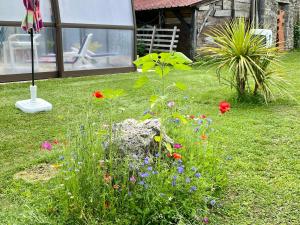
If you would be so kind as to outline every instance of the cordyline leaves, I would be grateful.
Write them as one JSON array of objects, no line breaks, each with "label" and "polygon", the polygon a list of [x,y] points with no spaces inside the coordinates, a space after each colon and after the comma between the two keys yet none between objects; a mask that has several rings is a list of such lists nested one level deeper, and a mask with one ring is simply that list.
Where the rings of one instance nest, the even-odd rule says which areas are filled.
[{"label": "cordyline leaves", "polygon": [[[189,65],[193,62],[181,52],[174,52],[172,53],[159,53],[161,54],[153,53],[149,54],[134,61],[134,64],[138,67],[142,69],[142,72],[147,72],[152,70],[162,79],[166,76],[173,70],[190,70],[191,68]],[[141,76],[136,82],[134,86],[136,88],[140,88],[148,82],[150,80],[145,76]],[[182,89],[183,85],[179,86],[175,86],[180,88],[178,89]]]},{"label": "cordyline leaves", "polygon": [[[285,92],[285,86],[286,82],[282,79],[276,76],[277,71],[271,69],[273,68],[271,67],[280,65],[278,50],[276,47],[267,48],[264,43],[264,36],[254,35],[252,31],[252,27],[247,24],[243,18],[227,23],[220,27],[214,28],[207,35],[213,39],[215,46],[202,48],[201,51],[209,55],[212,63],[217,66],[216,72],[218,77],[237,89],[239,95],[243,95],[246,91],[251,92],[251,84],[254,83],[253,91],[255,95],[259,89],[263,95],[266,102],[270,100],[273,96],[272,88],[278,89],[280,93]],[[227,76],[227,71],[229,71],[231,75]]]}]

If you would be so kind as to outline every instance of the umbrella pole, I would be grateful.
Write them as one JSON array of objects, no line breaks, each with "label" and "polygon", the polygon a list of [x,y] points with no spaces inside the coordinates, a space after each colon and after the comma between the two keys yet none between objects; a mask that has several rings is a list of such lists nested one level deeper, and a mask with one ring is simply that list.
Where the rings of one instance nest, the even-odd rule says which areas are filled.
[{"label": "umbrella pole", "polygon": [[34,53],[33,38],[33,28],[31,28],[30,37],[31,35],[31,57],[32,61],[31,59],[32,65],[32,86],[36,85],[35,84],[34,69]]}]

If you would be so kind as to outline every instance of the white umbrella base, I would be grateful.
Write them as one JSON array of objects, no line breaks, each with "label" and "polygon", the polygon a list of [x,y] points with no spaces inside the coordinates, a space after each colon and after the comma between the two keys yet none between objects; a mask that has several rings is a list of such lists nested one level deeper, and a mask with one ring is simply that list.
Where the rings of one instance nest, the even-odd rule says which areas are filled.
[{"label": "white umbrella base", "polygon": [[15,103],[16,108],[17,108],[26,113],[36,113],[46,111],[51,111],[52,109],[52,104],[42,99],[38,98],[36,98],[35,101],[32,101],[31,99],[19,101]]}]

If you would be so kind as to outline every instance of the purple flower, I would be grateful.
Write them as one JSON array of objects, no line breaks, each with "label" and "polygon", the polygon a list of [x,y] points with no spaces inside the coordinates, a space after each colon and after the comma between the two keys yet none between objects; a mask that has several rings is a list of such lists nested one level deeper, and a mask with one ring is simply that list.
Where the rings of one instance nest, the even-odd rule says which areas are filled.
[{"label": "purple flower", "polygon": [[155,175],[159,173],[158,171],[153,171],[152,173]]},{"label": "purple flower", "polygon": [[201,174],[200,173],[196,173],[195,176],[196,178],[200,178],[201,176]]},{"label": "purple flower", "polygon": [[201,125],[203,124],[203,120],[198,120],[198,124]]},{"label": "purple flower", "polygon": [[173,180],[176,180],[177,178],[177,176],[175,174],[173,177]]},{"label": "purple flower", "polygon": [[182,164],[183,161],[180,159],[177,161],[179,164]]},{"label": "purple flower", "polygon": [[186,183],[190,183],[191,181],[192,180],[188,177],[187,179],[186,177]]},{"label": "purple flower", "polygon": [[215,200],[211,200],[210,203],[211,206],[213,206],[217,203],[216,202]]},{"label": "purple flower", "polygon": [[161,155],[158,153],[156,153],[155,156],[157,158]]},{"label": "purple flower", "polygon": [[148,177],[150,175],[147,173],[142,173],[139,175],[143,178]]},{"label": "purple flower", "polygon": [[148,171],[152,171],[153,170],[151,166],[150,165],[147,169]]},{"label": "purple flower", "polygon": [[195,172],[196,170],[197,172],[197,168],[196,167],[192,167],[191,170]]},{"label": "purple flower", "polygon": [[41,146],[42,149],[50,151],[52,150],[52,144],[50,142],[46,141],[44,141]]},{"label": "purple flower", "polygon": [[197,190],[197,187],[196,186],[193,186],[190,188],[190,192],[193,192]]},{"label": "purple flower", "polygon": [[167,105],[170,109],[171,108],[175,106],[175,102],[173,101],[171,101],[167,103]]},{"label": "purple flower", "polygon": [[184,167],[180,166],[177,168],[178,173],[181,174],[184,172]]}]

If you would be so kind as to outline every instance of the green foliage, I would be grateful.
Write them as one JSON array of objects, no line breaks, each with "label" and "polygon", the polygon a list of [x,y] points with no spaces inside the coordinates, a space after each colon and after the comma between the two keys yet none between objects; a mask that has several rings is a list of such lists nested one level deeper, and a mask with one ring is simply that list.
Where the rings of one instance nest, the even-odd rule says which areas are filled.
[{"label": "green foliage", "polygon": [[[280,63],[278,51],[276,47],[267,48],[264,43],[264,38],[258,35],[254,35],[251,31],[252,27],[247,25],[244,19],[241,18],[225,24],[224,26],[212,29],[210,34],[207,35],[214,39],[215,46],[202,48],[201,50],[210,56],[213,63],[218,65],[216,71],[219,78],[223,80],[231,86],[236,88],[239,97],[243,96],[247,93],[253,91],[255,96],[260,90],[266,102],[270,100],[274,97],[273,93],[273,89],[277,89],[282,92],[285,92],[285,81],[275,74],[278,72],[273,68]],[[229,71],[231,75],[227,76],[227,71]]]},{"label": "green foliage", "polygon": [[294,48],[298,49],[299,47],[300,49],[300,19],[296,24],[295,22],[294,29]]},{"label": "green foliage", "polygon": [[142,42],[138,42],[137,45],[137,55],[141,57],[145,56],[147,52],[146,45]]},{"label": "green foliage", "polygon": [[[175,87],[179,90],[186,90],[186,85],[180,82],[174,82],[172,85],[168,84],[166,79],[170,72],[174,70],[189,70],[192,68],[188,65],[193,62],[181,52],[175,52],[171,53],[159,53],[161,54],[153,53],[149,54],[136,60],[134,63],[138,68],[141,68],[143,73],[153,70],[158,76],[160,80],[160,96],[153,96],[150,98],[151,108],[153,108],[157,103],[161,103],[158,105],[162,108],[171,93],[170,94],[170,90]],[[136,88],[140,88],[147,84],[150,80],[147,75],[143,75],[137,80],[134,86]]]}]

